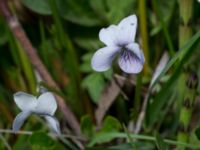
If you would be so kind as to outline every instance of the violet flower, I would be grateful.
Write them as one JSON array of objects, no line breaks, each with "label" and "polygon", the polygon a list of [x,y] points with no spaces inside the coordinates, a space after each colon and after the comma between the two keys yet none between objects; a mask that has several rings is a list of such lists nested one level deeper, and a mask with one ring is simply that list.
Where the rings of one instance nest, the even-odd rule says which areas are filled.
[{"label": "violet flower", "polygon": [[17,105],[22,111],[22,112],[17,115],[13,122],[13,131],[16,132],[19,130],[24,123],[27,118],[32,114],[34,114],[42,116],[46,119],[49,125],[53,130],[59,134],[60,134],[60,129],[59,124],[56,118],[53,116],[57,108],[57,104],[54,97],[52,93],[48,92],[44,93],[38,97],[38,98],[32,95],[22,92],[18,92],[14,94],[14,100]]},{"label": "violet flower", "polygon": [[145,59],[143,53],[140,49],[138,44],[134,42],[135,36],[136,35],[137,21],[136,15],[132,15],[128,17],[123,19],[118,25],[112,25],[107,28],[104,28],[100,30],[99,37],[102,42],[105,43],[106,47],[99,49],[93,56],[91,64],[93,69],[100,72],[108,70],[111,66],[112,65],[112,61],[118,56],[118,63],[120,67],[124,72],[129,73],[138,73],[142,70]]}]

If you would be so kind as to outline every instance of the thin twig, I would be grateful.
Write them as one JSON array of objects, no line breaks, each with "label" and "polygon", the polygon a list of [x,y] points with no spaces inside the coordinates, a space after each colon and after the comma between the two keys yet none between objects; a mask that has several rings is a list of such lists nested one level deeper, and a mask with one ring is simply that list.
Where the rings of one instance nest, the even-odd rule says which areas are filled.
[{"label": "thin twig", "polygon": [[146,108],[148,103],[149,93],[151,92],[148,92],[145,97],[144,101],[142,105],[141,111],[138,117],[135,127],[134,133],[137,134],[139,133],[142,127],[142,124],[145,116]]},{"label": "thin twig", "polygon": [[[0,0],[0,11],[1,13],[5,18],[12,32],[15,37],[20,43],[23,47],[33,66],[38,72],[42,78],[48,85],[49,86],[56,89],[59,89],[59,87],[56,83],[52,78],[48,71],[40,59],[35,48],[33,48],[33,47],[25,32],[24,31],[16,17],[13,16],[9,8],[6,0]],[[72,111],[70,109],[66,104],[63,98],[58,95],[55,95],[55,97],[61,110],[64,115],[65,118],[70,127],[71,127],[76,134],[80,134],[80,127],[79,123],[76,118]]]},{"label": "thin twig", "polygon": [[[86,141],[87,140],[83,137],[74,135],[62,134],[48,133],[49,136],[56,137],[61,137],[65,138],[74,139],[82,141]],[[29,131],[20,131],[14,132],[13,130],[9,129],[0,129],[0,133],[16,134],[29,135],[31,135],[35,132]]]},{"label": "thin twig", "polygon": [[3,134],[0,134],[0,138],[3,142],[8,150],[12,150],[11,146],[9,144],[2,135]]}]

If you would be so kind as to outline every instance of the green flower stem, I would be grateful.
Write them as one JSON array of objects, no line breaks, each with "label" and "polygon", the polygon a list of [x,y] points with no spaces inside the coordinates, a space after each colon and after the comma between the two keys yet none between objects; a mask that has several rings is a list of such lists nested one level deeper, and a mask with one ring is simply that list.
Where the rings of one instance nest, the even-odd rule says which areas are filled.
[{"label": "green flower stem", "polygon": [[138,113],[140,108],[141,96],[142,81],[142,77],[143,73],[141,73],[137,75],[136,87],[135,91],[134,106],[134,111],[137,115]]},{"label": "green flower stem", "polygon": [[147,25],[146,9],[146,0],[140,0],[139,3],[139,14],[140,24],[140,28],[142,43],[142,48],[144,52],[145,58],[144,70],[144,74],[146,74],[150,71],[148,71],[149,59],[149,53],[148,40]]}]

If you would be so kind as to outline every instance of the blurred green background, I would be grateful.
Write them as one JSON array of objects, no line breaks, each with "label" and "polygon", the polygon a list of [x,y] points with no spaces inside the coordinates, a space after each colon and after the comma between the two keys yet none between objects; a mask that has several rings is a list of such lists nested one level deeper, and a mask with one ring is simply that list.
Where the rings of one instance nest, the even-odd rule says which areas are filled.
[{"label": "blurred green background", "polygon": [[[131,149],[148,150],[158,149],[162,150],[169,149],[176,149],[185,150],[187,145],[190,149],[200,149],[200,127],[200,101],[199,96],[200,88],[199,84],[200,74],[200,44],[200,3],[196,0],[137,0],[16,0],[8,0],[9,6],[18,19],[42,61],[55,81],[59,86],[59,91],[48,86],[46,82],[41,82],[37,76],[37,71],[32,66],[21,44],[14,36],[4,18],[0,15],[0,109],[0,149],[13,149],[17,150],[28,149],[84,149],[114,149],[127,150]],[[54,138],[47,136],[48,130],[44,120],[36,116],[30,117],[21,130],[33,131],[33,135],[3,133],[4,129],[11,129],[13,120],[20,111],[13,100],[13,92],[24,91],[35,95],[39,94],[37,90],[41,85],[52,91],[60,94],[64,99],[81,124],[82,135],[84,139],[76,140],[69,138]],[[136,40],[142,47],[146,60],[143,72],[137,75],[127,75],[120,71],[119,67],[114,62],[112,69],[102,73],[93,71],[90,64],[92,55],[100,48],[104,46],[100,41],[98,35],[101,28],[118,23],[121,19],[135,13],[138,18],[137,36]],[[148,100],[145,117],[138,137],[133,134],[136,122],[146,97]],[[73,134],[58,108],[56,116],[60,123],[63,134]],[[156,76],[156,80],[152,81],[159,64],[163,70],[160,75]],[[104,121],[98,119],[97,111],[105,113]],[[101,108],[105,105],[107,112]],[[174,141],[168,141],[164,139],[171,139]],[[117,82],[122,82],[123,87]]]}]

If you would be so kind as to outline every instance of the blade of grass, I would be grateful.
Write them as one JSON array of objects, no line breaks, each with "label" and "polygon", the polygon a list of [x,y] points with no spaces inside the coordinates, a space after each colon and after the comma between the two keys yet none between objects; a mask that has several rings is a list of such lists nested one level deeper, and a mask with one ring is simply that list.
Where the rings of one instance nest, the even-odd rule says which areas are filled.
[{"label": "blade of grass", "polygon": [[[195,49],[191,49],[193,45],[194,46],[197,42],[198,43],[199,38],[200,40],[200,31],[198,31],[183,47],[175,54],[165,67],[161,72],[157,78],[156,78],[152,84],[151,88],[149,89],[151,89],[150,92],[154,86],[158,83],[162,76],[164,76],[169,69],[180,59],[179,64],[180,64],[184,63],[182,62],[185,61],[186,58],[183,57],[188,57],[187,59],[189,59],[188,55],[189,56]],[[180,68],[180,65],[179,66]]]},{"label": "blade of grass", "polygon": [[173,45],[172,42],[171,38],[166,25],[163,19],[162,13],[160,9],[157,4],[157,0],[153,0],[153,5],[157,13],[159,19],[161,23],[161,25],[163,29],[164,35],[166,39],[169,50],[169,53],[172,57],[175,53],[175,51],[173,50],[175,50]]},{"label": "blade of grass", "polygon": [[20,45],[14,38],[11,32],[12,31],[8,31],[9,37],[9,44],[12,51],[11,50],[12,56],[16,64],[19,68],[20,69],[24,72],[27,83],[28,91],[29,89],[31,93],[36,94],[36,82],[32,67],[29,60],[24,51]]},{"label": "blade of grass", "polygon": [[73,101],[69,101],[72,103],[72,108],[75,104],[77,106],[73,109],[77,112],[75,113],[81,114],[81,113],[83,110],[82,106],[84,106],[84,100],[81,101],[79,100],[81,92],[80,85],[80,80],[81,80],[79,67],[77,55],[76,56],[75,50],[72,43],[70,39],[64,30],[64,29],[61,22],[60,15],[59,17],[57,6],[55,1],[53,0],[49,0],[49,3],[51,8],[54,21],[57,33],[57,37],[60,44],[64,49],[63,54],[64,52],[64,55],[62,54],[64,58],[64,63],[66,63],[68,67],[68,71],[70,75],[71,80],[71,84],[69,88],[71,89],[70,93],[74,93],[73,96]]},{"label": "blade of grass", "polygon": [[[94,137],[90,143],[89,142],[88,147],[91,147],[100,142],[102,141],[100,140],[106,138],[104,137],[109,137],[113,139],[118,138],[127,138],[127,133],[114,132],[112,133],[106,133],[98,134],[98,136]],[[189,144],[182,142],[172,140],[168,139],[163,139],[164,143],[168,144],[169,145],[184,145],[185,147],[193,149],[193,150],[198,149],[200,148],[200,146],[199,145]],[[130,134],[130,137],[134,139],[141,140],[145,140],[155,142],[156,140],[156,138],[152,136],[137,134]]]},{"label": "blade of grass", "polygon": [[149,122],[149,126],[150,124],[152,125],[156,119],[157,116],[162,107],[165,103],[167,99],[167,96],[169,96],[170,91],[172,92],[173,87],[178,76],[180,75],[182,67],[184,64],[190,57],[194,50],[197,50],[191,47],[198,43],[198,41],[200,38],[200,31],[199,31],[186,43],[184,47],[180,49],[174,57],[170,60],[166,66],[161,72],[160,74],[155,80],[152,84],[151,88],[150,88],[149,92],[152,91],[153,87],[157,84],[161,77],[164,76],[167,71],[179,60],[178,64],[176,66],[175,70],[168,81],[163,87],[159,93],[156,96],[153,102],[154,103],[149,104],[148,109],[149,115],[146,121]]}]

